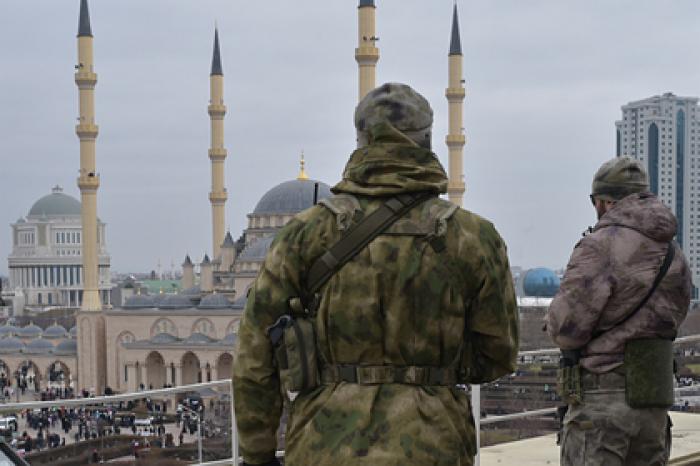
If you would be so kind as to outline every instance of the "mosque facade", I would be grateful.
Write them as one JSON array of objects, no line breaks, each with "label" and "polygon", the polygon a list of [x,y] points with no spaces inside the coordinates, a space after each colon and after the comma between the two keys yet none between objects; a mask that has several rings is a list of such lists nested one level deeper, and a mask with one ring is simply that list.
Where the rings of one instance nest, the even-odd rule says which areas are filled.
[{"label": "mosque facade", "polygon": [[[210,100],[207,109],[211,122],[211,143],[208,155],[211,165],[212,183],[209,195],[212,211],[212,257],[206,254],[197,263],[187,254],[182,265],[182,291],[176,294],[135,294],[125,299],[122,306],[112,307],[107,299],[100,302],[104,273],[108,281],[109,259],[104,244],[104,225],[97,217],[97,192],[100,180],[96,170],[95,143],[98,131],[94,118],[96,76],[92,56],[93,37],[86,0],[81,0],[80,9],[76,82],[79,88],[81,117],[75,131],[80,139],[81,167],[78,181],[82,202],[68,201],[70,213],[52,217],[50,213],[33,215],[34,207],[24,222],[55,223],[57,229],[36,230],[34,238],[20,237],[39,242],[39,230],[62,242],[68,230],[83,247],[82,252],[56,256],[74,261],[67,265],[82,267],[80,286],[73,284],[79,292],[75,301],[59,301],[81,307],[75,314],[76,327],[67,331],[55,325],[43,329],[32,324],[25,327],[0,326],[0,373],[16,373],[28,367],[41,379],[55,378],[57,367],[75,389],[103,393],[106,387],[122,392],[230,378],[237,332],[249,289],[258,273],[275,234],[298,213],[331,195],[330,186],[307,176],[302,155],[300,174],[296,178],[276,185],[264,194],[248,217],[247,227],[236,241],[225,229],[225,206],[228,196],[224,181],[224,164],[227,154],[223,138],[225,113],[222,66],[218,30],[215,34],[210,81]],[[457,14],[455,7],[449,55],[449,84],[446,95],[449,105],[450,134],[446,141],[450,155],[449,174],[449,199],[461,205],[464,189],[461,171],[464,140],[461,127],[464,95]],[[379,59],[375,30],[375,0],[360,0],[358,8],[359,43],[355,53],[359,71],[359,98],[376,86],[376,65]],[[19,253],[31,248],[23,244],[11,257],[13,266],[21,263]],[[56,250],[73,250],[78,247],[72,243],[59,243]],[[53,294],[51,300],[65,299],[66,294],[61,291]],[[29,230],[17,222],[18,233]],[[58,191],[49,196],[68,197]]]}]

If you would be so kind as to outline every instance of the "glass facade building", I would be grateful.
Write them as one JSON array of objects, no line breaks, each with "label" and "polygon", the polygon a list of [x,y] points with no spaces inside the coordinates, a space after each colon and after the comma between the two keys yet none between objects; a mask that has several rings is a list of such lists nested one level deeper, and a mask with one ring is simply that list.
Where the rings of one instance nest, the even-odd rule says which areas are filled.
[{"label": "glass facade building", "polygon": [[[700,109],[698,105],[698,98],[677,96],[671,93],[664,94],[632,102],[622,106],[622,119],[616,122],[616,156],[629,156],[643,163],[646,167],[649,175],[650,189],[676,214],[678,225],[676,239],[689,261],[692,270],[694,286],[700,285]],[[697,290],[694,290],[694,298],[698,299]]]}]

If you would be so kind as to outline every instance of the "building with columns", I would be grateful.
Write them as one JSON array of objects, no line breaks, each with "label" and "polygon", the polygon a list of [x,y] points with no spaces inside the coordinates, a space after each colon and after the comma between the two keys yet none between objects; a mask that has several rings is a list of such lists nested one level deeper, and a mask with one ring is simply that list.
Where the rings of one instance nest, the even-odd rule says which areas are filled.
[{"label": "building with columns", "polygon": [[[55,186],[51,193],[40,198],[30,208],[28,214],[11,225],[13,242],[11,252],[8,258],[9,278],[9,286],[16,298],[22,297],[27,308],[38,310],[56,307],[80,308],[83,300],[84,274],[82,261],[83,251],[83,242],[81,216],[81,204],[77,199],[64,193],[60,186]],[[103,305],[110,305],[110,257],[106,248],[106,225],[98,219],[96,230],[97,249],[99,269],[98,276],[98,287],[100,300]]]},{"label": "building with columns", "polygon": [[129,298],[122,308],[105,311],[106,335],[106,346],[113,349],[107,361],[106,385],[118,391],[134,391],[140,388],[160,388],[165,385],[180,385],[229,378],[233,360],[233,348],[242,311],[242,303],[231,303],[224,295],[215,293],[202,297],[198,295],[137,295]]}]

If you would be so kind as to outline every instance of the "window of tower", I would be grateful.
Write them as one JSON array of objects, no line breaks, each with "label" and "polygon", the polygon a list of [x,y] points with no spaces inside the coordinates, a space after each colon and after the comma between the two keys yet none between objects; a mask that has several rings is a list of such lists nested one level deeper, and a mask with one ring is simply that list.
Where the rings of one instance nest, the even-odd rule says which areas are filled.
[{"label": "window of tower", "polygon": [[659,133],[657,123],[652,123],[649,128],[649,136],[648,167],[650,183],[650,190],[657,195],[659,194],[659,148],[658,139]]},{"label": "window of tower", "polygon": [[678,109],[676,123],[677,134],[676,141],[676,157],[677,162],[676,173],[677,182],[676,197],[676,215],[678,223],[677,240],[681,248],[683,248],[683,232],[684,196],[683,198],[684,186],[685,144],[685,112]]}]

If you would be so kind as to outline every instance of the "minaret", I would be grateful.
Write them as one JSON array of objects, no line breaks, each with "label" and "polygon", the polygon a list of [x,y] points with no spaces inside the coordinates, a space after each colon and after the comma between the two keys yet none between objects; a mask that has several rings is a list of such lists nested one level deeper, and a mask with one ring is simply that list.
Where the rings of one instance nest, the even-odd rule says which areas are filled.
[{"label": "minaret", "polygon": [[182,265],[182,271],[181,288],[184,290],[194,287],[194,265],[191,260],[189,254],[187,254],[184,261]]},{"label": "minaret", "polygon": [[213,292],[213,267],[208,255],[205,253],[204,257],[200,265],[200,288],[201,292]]},{"label": "minaret", "polygon": [[363,100],[364,96],[376,87],[376,65],[379,59],[379,49],[375,46],[375,42],[379,39],[376,36],[376,8],[374,0],[360,0],[358,10],[359,22],[358,33],[359,31],[358,47],[355,53],[355,57],[359,67],[359,100]]},{"label": "minaret", "polygon": [[96,197],[99,184],[99,176],[96,171],[95,154],[95,141],[99,130],[95,123],[94,100],[94,90],[97,79],[93,65],[93,42],[87,0],[81,0],[77,40],[78,44],[78,62],[76,66],[75,81],[79,90],[79,123],[75,128],[80,141],[80,167],[78,183],[81,192],[83,296],[81,310],[77,315],[79,365],[78,372],[78,389],[94,390],[98,394],[102,394],[106,382],[105,371],[106,363],[105,330],[101,301],[98,289],[98,250]]},{"label": "minaret", "polygon": [[211,147],[208,152],[212,167],[212,187],[209,197],[212,208],[213,259],[218,258],[225,233],[225,205],[227,198],[227,193],[224,183],[224,164],[227,154],[224,144],[224,117],[226,113],[226,107],[223,101],[223,92],[224,84],[219,45],[218,29],[215,29],[214,46],[210,79],[210,104],[207,109],[211,120]]},{"label": "minaret", "polygon": [[236,245],[230,233],[231,232],[227,232],[223,243],[221,246],[221,259],[220,270],[226,272],[231,272],[236,256]]},{"label": "minaret", "polygon": [[79,90],[79,123],[76,127],[76,132],[80,140],[80,168],[79,177],[77,182],[81,192],[82,234],[83,291],[82,310],[89,311],[98,311],[102,308],[98,288],[97,224],[96,201],[97,191],[100,183],[99,176],[96,171],[95,154],[95,141],[99,130],[95,122],[94,99],[94,90],[97,78],[93,68],[93,42],[87,0],[81,0],[78,37],[78,62],[75,80]]},{"label": "minaret", "polygon": [[463,131],[463,109],[466,92],[464,87],[463,72],[463,59],[456,2],[454,7],[449,59],[449,84],[446,92],[449,108],[449,132],[446,138],[446,143],[449,150],[448,181],[448,197],[450,201],[461,207],[465,190],[463,167],[463,153],[466,140]]}]

